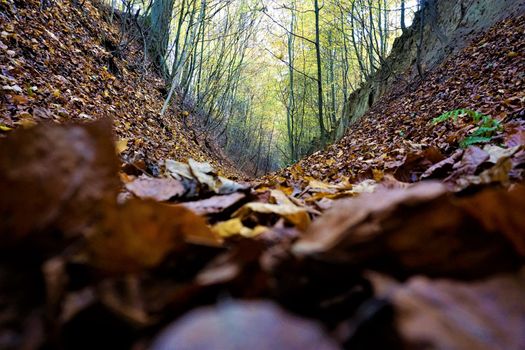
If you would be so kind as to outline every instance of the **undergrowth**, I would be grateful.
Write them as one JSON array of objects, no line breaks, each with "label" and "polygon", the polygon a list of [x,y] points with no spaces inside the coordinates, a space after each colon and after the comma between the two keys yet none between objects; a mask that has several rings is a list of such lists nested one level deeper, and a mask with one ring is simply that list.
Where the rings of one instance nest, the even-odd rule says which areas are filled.
[{"label": "undergrowth", "polygon": [[485,115],[479,112],[467,109],[458,109],[441,114],[439,117],[432,119],[432,124],[436,125],[451,119],[456,123],[460,117],[465,118],[471,118],[473,122],[480,124],[466,137],[460,141],[460,147],[465,148],[471,145],[490,142],[498,131],[501,129],[501,122],[487,115]]}]

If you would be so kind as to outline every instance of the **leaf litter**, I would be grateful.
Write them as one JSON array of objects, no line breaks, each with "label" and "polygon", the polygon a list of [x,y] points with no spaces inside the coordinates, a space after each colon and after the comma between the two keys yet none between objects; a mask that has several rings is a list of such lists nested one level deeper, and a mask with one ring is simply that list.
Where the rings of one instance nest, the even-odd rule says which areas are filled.
[{"label": "leaf litter", "polygon": [[[476,67],[469,53],[477,52],[478,61],[491,56],[501,64],[501,71],[479,86],[480,100],[454,87],[446,101],[477,101],[475,107],[502,120],[502,129],[491,143],[458,149],[459,142],[473,126],[462,120],[437,126],[424,123],[407,128],[412,121],[430,121],[436,114],[458,107],[442,104],[432,112],[423,107],[434,97],[439,69],[413,94],[391,99],[373,110],[342,141],[278,173],[245,184],[218,174],[227,166],[207,157],[181,136],[182,145],[175,145],[171,136],[153,137],[158,126],[132,102],[118,100],[117,88],[131,91],[131,79],[123,78],[99,67],[105,51],[91,40],[73,44],[59,27],[65,23],[53,22],[49,28],[24,6],[20,9],[46,39],[35,48],[67,61],[65,46],[79,45],[96,55],[79,64],[99,72],[102,96],[81,96],[84,73],[74,76],[78,83],[72,84],[55,71],[51,83],[39,76],[36,82],[19,56],[18,42],[32,48],[31,38],[39,35],[7,29],[9,54],[2,57],[1,66],[14,66],[1,76],[5,97],[0,125],[0,284],[0,303],[5,311],[0,319],[0,348],[155,349],[182,344],[190,348],[243,346],[255,349],[286,346],[290,348],[523,348],[523,311],[525,239],[523,170],[525,162],[522,83],[516,69],[524,64],[521,56],[498,51],[498,44],[516,45],[524,19],[507,20],[486,35],[482,48],[475,44],[441,68],[451,74],[446,86],[470,80]],[[111,134],[111,122],[104,119],[79,125],[64,123],[70,119],[88,121],[96,114],[113,117],[118,137]],[[378,125],[383,106],[405,115],[388,118],[385,125]],[[137,89],[148,111],[157,110],[155,99]],[[109,95],[118,110],[98,110]],[[89,18],[63,3],[59,9],[80,18]],[[491,87],[506,84],[503,96],[496,98]],[[65,125],[33,125],[44,120],[53,120]],[[19,87],[38,85],[35,96]],[[143,91],[154,90],[157,83],[148,79]],[[385,139],[384,143],[366,142],[371,136]],[[9,14],[14,11],[9,2],[0,4]],[[45,56],[37,56],[43,67],[50,64]],[[182,126],[170,123],[167,128],[173,133]],[[125,62],[117,61],[117,68],[125,70]],[[137,114],[137,121],[120,116]],[[42,102],[52,97],[51,108]],[[98,14],[89,3],[86,10]]]},{"label": "leaf litter", "polygon": [[[268,177],[261,182],[241,183],[219,177],[211,165],[194,161],[187,164],[166,160],[160,171],[163,177],[154,177],[126,163],[119,168],[108,120],[93,123],[61,126],[44,125],[14,132],[0,141],[0,154],[2,198],[0,231],[4,256],[3,268],[14,274],[21,261],[35,276],[44,271],[43,282],[27,281],[23,283],[44,283],[48,298],[35,304],[54,310],[45,318],[35,318],[43,328],[50,316],[58,330],[41,338],[41,343],[86,341],[90,345],[105,344],[92,320],[104,320],[111,331],[133,326],[134,330],[115,337],[115,344],[151,343],[154,349],[165,342],[187,340],[195,331],[203,336],[193,346],[215,342],[217,329],[186,330],[184,318],[170,326],[155,340],[150,330],[160,331],[168,321],[195,308],[187,317],[205,325],[231,304],[243,325],[244,310],[254,310],[247,319],[261,313],[277,319],[291,317],[316,319],[300,332],[301,337],[323,339],[320,344],[351,344],[362,336],[369,345],[375,341],[364,325],[369,322],[385,332],[397,332],[401,342],[412,342],[424,337],[437,346],[443,342],[439,335],[444,334],[454,342],[457,336],[437,326],[419,334],[417,323],[403,317],[406,308],[411,314],[436,313],[436,322],[445,322],[450,315],[445,310],[457,301],[436,307],[414,300],[409,304],[395,296],[384,297],[372,287],[375,280],[369,277],[369,270],[393,278],[400,291],[411,291],[413,279],[427,278],[429,286],[460,283],[473,304],[477,302],[474,281],[502,278],[518,271],[525,258],[525,219],[525,187],[510,178],[508,174],[524,165],[514,158],[523,148],[522,144],[507,148],[496,146],[470,147],[448,161],[451,181],[406,183],[395,179],[396,170],[353,184],[344,179],[335,185],[308,177],[299,183],[290,178]],[[225,301],[206,309],[198,308],[222,299],[225,293],[231,298],[268,300],[252,306],[249,302]],[[11,323],[26,324],[35,315],[28,310],[12,316]],[[261,336],[274,331],[261,320],[253,332]],[[513,332],[499,332],[496,340],[513,344]],[[498,295],[513,297],[522,284],[517,284],[512,290],[498,289]],[[9,300],[20,308],[25,292]],[[365,307],[377,310],[363,319],[362,311]],[[496,312],[506,312],[505,305],[494,302]],[[254,339],[248,336],[237,341],[248,344]],[[514,318],[512,327],[520,326],[520,318]],[[488,178],[478,183],[471,177]],[[81,334],[74,340],[67,338],[72,334]],[[329,208],[319,203],[331,200]],[[487,314],[490,321],[499,314]],[[499,172],[507,173],[503,182]],[[389,306],[400,313],[388,312]]]}]

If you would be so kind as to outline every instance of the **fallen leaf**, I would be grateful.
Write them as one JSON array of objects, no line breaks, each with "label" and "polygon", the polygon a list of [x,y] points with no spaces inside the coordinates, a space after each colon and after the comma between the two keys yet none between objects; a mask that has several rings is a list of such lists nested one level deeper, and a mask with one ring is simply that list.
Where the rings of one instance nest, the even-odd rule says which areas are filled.
[{"label": "fallen leaf", "polygon": [[282,309],[275,303],[268,301],[228,301],[223,304],[196,309],[169,325],[153,342],[152,350],[174,349],[184,343],[184,348],[189,350],[206,349],[247,349],[256,350],[279,349],[308,349],[333,350],[340,348],[332,339],[327,336],[321,326],[315,322],[292,315]]},{"label": "fallen leaf", "polygon": [[234,217],[237,217],[242,219],[248,217],[251,213],[268,214],[275,214],[280,216],[287,220],[290,223],[294,225],[300,230],[304,230],[310,225],[310,217],[306,209],[293,205],[282,205],[254,202],[246,204],[233,214]]},{"label": "fallen leaf", "polygon": [[127,273],[138,272],[158,266],[169,253],[184,250],[186,242],[213,245],[220,245],[221,241],[207,226],[205,220],[185,208],[178,206],[171,206],[152,201],[142,201],[133,198],[121,206],[107,210],[104,220],[94,233],[89,236],[86,251],[88,264],[110,273]]},{"label": "fallen leaf", "polygon": [[216,196],[206,199],[188,202],[181,203],[180,205],[185,207],[191,210],[195,213],[199,215],[203,215],[216,214],[220,213],[228,209],[237,204],[241,201],[247,197],[244,193],[233,193],[228,195]]},{"label": "fallen leaf", "polygon": [[122,153],[128,149],[128,145],[129,139],[127,138],[123,138],[116,141],[115,146],[117,154],[121,154]]},{"label": "fallen leaf", "polygon": [[13,97],[12,95],[13,102],[18,105],[21,105],[26,104],[30,101],[24,96],[20,95],[14,95]]},{"label": "fallen leaf", "polygon": [[525,304],[522,299],[525,292],[525,269],[517,273],[501,274],[476,282],[465,282],[442,279],[432,280],[418,275],[401,284],[378,274],[369,274],[375,288],[378,292],[378,296],[391,302],[396,310],[396,328],[404,340],[405,346],[418,348],[421,344],[430,349],[480,349],[484,350],[501,349],[521,349],[525,343],[525,319],[521,316],[525,315]]},{"label": "fallen leaf", "polygon": [[220,181],[216,175],[214,169],[210,164],[206,163],[201,163],[191,159],[188,162],[191,172],[195,178],[199,181],[200,184],[206,186],[210,190],[217,193],[220,187]]},{"label": "fallen leaf", "polygon": [[166,168],[171,175],[176,179],[178,180],[182,180],[184,178],[188,179],[192,179],[194,178],[191,172],[190,167],[188,164],[171,160],[166,160],[165,163]]},{"label": "fallen leaf", "polygon": [[12,128],[7,126],[3,124],[0,124],[0,131],[9,131],[13,130]]},{"label": "fallen leaf", "polygon": [[136,196],[143,199],[153,199],[157,201],[167,201],[175,197],[182,197],[186,191],[185,186],[180,181],[173,179],[163,179],[153,178],[146,176],[141,176],[136,180],[125,185],[126,189],[128,190]]},{"label": "fallen leaf", "polygon": [[502,232],[512,243],[518,253],[525,258],[525,216],[522,214],[525,213],[525,189],[522,185],[515,187],[509,191],[495,190],[489,189],[471,198],[467,198],[460,201],[460,205],[464,208],[483,225],[484,229],[488,232]]},{"label": "fallen leaf", "polygon": [[[502,227],[498,227],[496,231],[479,218],[485,216],[492,218],[510,217],[500,211],[509,211],[525,200],[524,197],[510,201],[511,196],[504,190],[499,190],[500,204],[508,200],[504,206],[494,206],[488,205],[478,208],[484,210],[475,215],[466,206],[465,202],[458,202],[451,197],[444,186],[439,183],[429,182],[416,184],[404,190],[393,190],[377,192],[339,201],[319,219],[315,221],[292,248],[293,253],[301,257],[313,256],[317,259],[346,264],[355,268],[359,266],[381,270],[402,277],[416,273],[431,275],[467,277],[484,276],[497,271],[504,271],[516,266],[519,260],[517,250],[513,248]],[[525,231],[525,221],[513,219],[512,232]],[[466,203],[477,203],[478,199],[469,199]]]},{"label": "fallen leaf", "polygon": [[451,172],[453,167],[463,154],[465,152],[461,149],[458,149],[449,157],[435,164],[429,168],[421,175],[420,179],[425,180],[423,179],[443,178]]},{"label": "fallen leaf", "polygon": [[69,236],[77,234],[89,227],[100,215],[104,208],[104,203],[114,202],[118,191],[117,163],[111,132],[111,121],[101,120],[90,124],[60,126],[56,125],[39,125],[31,129],[23,129],[12,131],[7,138],[0,139],[0,218],[0,233],[3,243],[7,243],[10,237],[24,237],[30,234],[36,234],[55,230]]}]

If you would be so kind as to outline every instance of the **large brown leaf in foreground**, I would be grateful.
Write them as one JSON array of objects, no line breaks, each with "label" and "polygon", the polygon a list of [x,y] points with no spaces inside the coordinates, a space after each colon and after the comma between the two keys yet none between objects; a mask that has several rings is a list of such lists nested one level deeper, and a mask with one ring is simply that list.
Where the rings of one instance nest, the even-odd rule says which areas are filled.
[{"label": "large brown leaf in foreground", "polygon": [[288,313],[270,301],[230,301],[220,305],[196,309],[170,325],[157,337],[152,346],[151,350],[163,350],[240,349],[260,350],[275,349],[304,350],[312,349],[319,350],[334,350],[339,348],[336,343],[327,336],[321,326],[313,321],[297,317]]},{"label": "large brown leaf in foreground", "polygon": [[220,239],[215,236],[208,227],[205,220],[184,207],[178,206],[170,206],[152,201],[129,200],[123,206],[108,208],[103,222],[96,232],[88,237],[88,256],[90,264],[107,272],[139,272],[145,269],[157,266],[171,252],[180,251],[186,247],[185,242],[194,242],[202,244],[216,245],[220,244]]},{"label": "large brown leaf in foreground", "polygon": [[408,348],[413,349],[478,349],[482,350],[503,349],[525,349],[525,304],[522,299],[525,294],[525,269],[515,274],[504,274],[493,276],[485,280],[470,283],[447,280],[433,280],[419,276],[412,278],[403,284],[376,274],[370,275],[378,295],[389,300],[396,309],[396,325]]},{"label": "large brown leaf in foreground", "polygon": [[91,124],[62,126],[52,125],[42,125],[26,130],[21,130],[11,133],[8,138],[0,140],[0,230],[4,243],[10,239],[23,237],[29,234],[55,229],[61,231],[67,235],[71,235],[86,227],[100,213],[101,203],[114,201],[118,189],[117,164],[111,128],[111,122],[106,119]]},{"label": "large brown leaf in foreground", "polygon": [[515,267],[523,256],[518,253],[523,251],[523,233],[525,229],[525,216],[516,213],[523,213],[525,206],[525,188],[519,187],[509,192],[505,190],[488,190],[470,198],[458,200],[448,193],[442,184],[431,182],[417,184],[405,190],[393,190],[364,195],[341,202],[312,225],[305,236],[294,245],[293,250],[296,255],[369,268],[374,268],[401,276],[418,273],[470,278]]}]

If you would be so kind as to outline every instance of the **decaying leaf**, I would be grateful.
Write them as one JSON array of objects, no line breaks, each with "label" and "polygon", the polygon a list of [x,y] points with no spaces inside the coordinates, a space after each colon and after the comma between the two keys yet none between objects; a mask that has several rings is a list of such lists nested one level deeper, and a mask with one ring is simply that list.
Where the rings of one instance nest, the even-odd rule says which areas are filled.
[{"label": "decaying leaf", "polygon": [[[476,196],[459,202],[450,196],[444,186],[438,183],[429,182],[417,184],[405,190],[393,190],[379,192],[341,201],[318,220],[313,223],[305,234],[292,248],[293,252],[300,256],[310,256],[318,259],[380,269],[399,276],[416,273],[467,277],[487,275],[492,272],[504,270],[516,265],[520,260],[519,251],[506,236],[514,236],[518,230],[525,231],[525,221],[513,217],[507,234],[503,226],[495,227],[494,222],[499,222],[498,218],[508,218],[504,212],[513,210],[518,204],[522,205],[525,200],[525,196],[518,199],[516,194],[509,194],[504,189],[497,192],[501,198],[498,202],[476,207],[474,203],[482,199]],[[490,225],[479,217],[491,217]],[[479,210],[476,214],[472,214],[471,210]],[[485,196],[484,191],[477,196]]]},{"label": "decaying leaf", "polygon": [[197,214],[202,215],[217,214],[222,212],[228,209],[237,204],[241,201],[247,197],[244,193],[232,193],[232,194],[220,196],[216,196],[206,199],[193,201],[189,202],[181,203],[181,205],[191,210]]},{"label": "decaying leaf", "polygon": [[375,274],[370,276],[379,296],[392,302],[396,310],[396,326],[408,348],[420,348],[423,343],[425,349],[522,349],[525,343],[525,325],[523,296],[525,292],[525,269],[517,273],[496,275],[484,280],[469,283],[449,280],[433,280],[419,276],[413,278],[402,284]]},{"label": "decaying leaf", "polygon": [[121,154],[122,153],[128,149],[128,145],[129,139],[127,138],[123,138],[116,141],[115,146],[117,154]]},{"label": "decaying leaf", "polygon": [[183,250],[186,242],[193,242],[202,244],[219,245],[221,241],[207,226],[205,220],[183,207],[166,205],[152,201],[142,201],[134,199],[128,201],[122,206],[107,211],[104,220],[94,233],[88,237],[87,258],[90,264],[104,271],[119,273],[140,271],[157,266],[165,258],[168,253]]},{"label": "decaying leaf", "polygon": [[275,214],[282,217],[300,230],[306,230],[310,223],[310,217],[307,210],[304,208],[293,205],[283,205],[263,203],[255,202],[246,204],[232,215],[242,219],[248,217],[251,213],[268,214]]},{"label": "decaying leaf", "polygon": [[212,227],[212,231],[216,233],[218,236],[226,238],[233,236],[238,235],[246,237],[251,238],[255,237],[267,231],[269,228],[262,226],[256,226],[254,229],[244,226],[241,219],[237,218],[232,219],[218,223]]},{"label": "decaying leaf", "polygon": [[186,191],[185,186],[180,181],[173,179],[163,179],[153,178],[145,176],[141,176],[141,177],[125,185],[126,189],[128,190],[136,196],[143,199],[153,199],[159,201],[167,201],[175,197],[182,197]]},{"label": "decaying leaf", "polygon": [[114,202],[118,189],[117,164],[111,132],[111,122],[106,119],[89,124],[61,126],[53,125],[41,125],[30,129],[13,131],[8,138],[0,140],[0,232],[3,237],[3,243],[7,243],[8,237],[21,237],[54,229],[68,236],[76,234],[90,225],[96,218],[100,216],[106,202]]},{"label": "decaying leaf", "polygon": [[166,160],[165,163],[166,168],[170,174],[171,175],[176,179],[178,180],[182,180],[184,178],[189,179],[193,179],[193,176],[190,169],[189,165],[185,163],[179,162],[172,160]]},{"label": "decaying leaf", "polygon": [[188,164],[194,177],[199,181],[199,183],[205,186],[210,190],[214,192],[218,193],[219,189],[221,185],[220,181],[216,175],[214,169],[210,164],[206,163],[201,163],[191,159],[188,162]]}]

